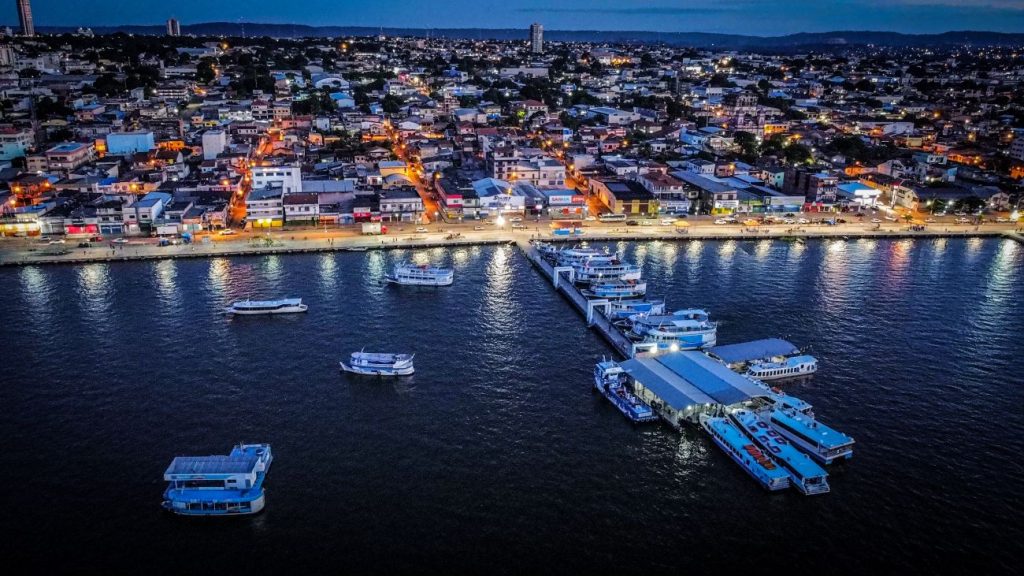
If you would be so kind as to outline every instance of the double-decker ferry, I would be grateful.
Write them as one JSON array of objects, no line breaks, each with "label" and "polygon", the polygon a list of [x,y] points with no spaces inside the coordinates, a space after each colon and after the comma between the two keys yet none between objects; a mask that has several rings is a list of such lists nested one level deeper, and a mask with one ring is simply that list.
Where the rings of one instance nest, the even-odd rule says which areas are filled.
[{"label": "double-decker ferry", "polygon": [[341,370],[364,375],[389,376],[406,376],[414,373],[413,358],[415,354],[373,353],[367,353],[363,351],[351,353],[349,364],[339,362]]},{"label": "double-decker ferry", "polygon": [[805,495],[824,494],[830,490],[827,480],[828,473],[806,454],[787,441],[778,432],[759,419],[752,411],[740,409],[732,411],[729,415],[738,428],[744,431],[758,446],[787,471],[790,477],[790,484]]},{"label": "double-decker ferry", "polygon": [[751,440],[726,418],[701,415],[700,424],[711,436],[712,440],[732,459],[738,464],[765,489],[771,491],[783,490],[789,486],[790,478],[788,473],[774,462],[751,442]]},{"label": "double-decker ferry", "polygon": [[163,508],[176,514],[198,516],[235,515],[253,514],[261,511],[265,505],[263,483],[273,458],[269,444],[238,444],[228,455],[204,456],[186,456],[174,458],[162,477],[170,483],[164,494]]},{"label": "double-decker ferry", "polygon": [[630,317],[631,326],[629,335],[642,341],[670,345],[674,345],[677,350],[691,350],[714,346],[717,341],[717,323],[710,321],[707,311],[696,309],[685,309],[665,315],[652,315],[640,314]]},{"label": "double-decker ferry", "polygon": [[817,361],[815,357],[808,355],[799,355],[776,361],[752,362],[748,364],[746,375],[764,381],[777,380],[805,376],[815,373],[817,369]]},{"label": "double-decker ferry", "polygon": [[594,378],[594,388],[604,396],[633,423],[643,423],[657,420],[657,416],[651,407],[628,389],[624,370],[614,361],[605,360],[595,365]]},{"label": "double-decker ferry", "polygon": [[284,299],[261,301],[246,300],[234,302],[223,311],[229,316],[240,315],[255,315],[278,314],[299,313],[307,311],[308,306],[302,303],[301,298],[288,298]]},{"label": "double-decker ferry", "polygon": [[641,270],[639,266],[622,262],[615,258],[609,260],[590,258],[583,261],[571,264],[574,272],[575,282],[579,284],[588,284],[594,281],[613,279],[630,280],[639,280],[641,276]]},{"label": "double-decker ferry", "polygon": [[646,283],[634,280],[603,280],[590,283],[589,287],[581,291],[586,298],[617,300],[626,299],[634,299],[644,296],[646,292]]},{"label": "double-decker ferry", "polygon": [[452,269],[435,267],[424,265],[403,264],[395,266],[392,274],[385,277],[388,282],[403,285],[434,286],[448,286],[452,284],[454,274]]},{"label": "double-decker ferry", "polygon": [[810,415],[792,410],[785,410],[776,408],[758,414],[762,420],[815,459],[827,465],[840,458],[848,459],[852,457],[854,443],[853,439],[819,422]]}]

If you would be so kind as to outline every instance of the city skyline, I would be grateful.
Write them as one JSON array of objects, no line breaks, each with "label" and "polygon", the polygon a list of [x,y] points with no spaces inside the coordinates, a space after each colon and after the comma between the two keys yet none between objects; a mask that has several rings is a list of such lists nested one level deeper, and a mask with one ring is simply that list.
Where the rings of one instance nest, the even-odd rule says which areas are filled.
[{"label": "city skyline", "polygon": [[[628,30],[662,32],[711,32],[765,36],[777,36],[795,33],[846,30],[895,31],[909,33],[934,33],[958,30],[977,30],[999,32],[1024,32],[1024,4],[1008,0],[895,0],[842,0],[826,3],[792,0],[773,2],[757,0],[693,1],[668,3],[663,0],[634,2],[627,6],[610,0],[570,0],[555,7],[531,0],[505,2],[456,0],[445,3],[447,9],[440,11],[433,5],[396,0],[369,3],[350,1],[310,0],[302,10],[259,0],[247,4],[244,11],[234,7],[207,4],[196,0],[182,0],[164,15],[149,5],[126,3],[119,0],[99,0],[86,6],[63,0],[52,0],[34,5],[37,27],[159,25],[172,15],[186,24],[221,21],[280,24],[428,28],[528,28],[532,22],[541,22],[547,30]],[[4,22],[13,27],[18,23],[17,2],[7,2],[0,14]]]}]

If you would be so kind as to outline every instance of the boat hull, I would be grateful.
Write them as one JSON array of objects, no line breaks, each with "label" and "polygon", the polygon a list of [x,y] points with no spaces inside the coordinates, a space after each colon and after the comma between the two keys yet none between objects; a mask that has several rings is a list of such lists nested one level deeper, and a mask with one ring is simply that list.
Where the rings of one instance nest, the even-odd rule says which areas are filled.
[{"label": "boat hull", "polygon": [[375,368],[352,366],[343,362],[339,362],[340,369],[345,372],[362,375],[387,377],[394,376],[406,376],[414,374],[414,366],[410,366],[397,368]]},{"label": "boat hull", "polygon": [[408,286],[449,286],[453,284],[453,276],[435,280],[409,279],[399,279],[392,276],[386,276],[386,282],[394,284]]},{"label": "boat hull", "polygon": [[304,304],[295,306],[291,306],[283,308],[270,310],[252,310],[238,309],[231,307],[225,308],[225,313],[232,316],[266,315],[282,314],[305,313],[308,309],[308,305]]}]

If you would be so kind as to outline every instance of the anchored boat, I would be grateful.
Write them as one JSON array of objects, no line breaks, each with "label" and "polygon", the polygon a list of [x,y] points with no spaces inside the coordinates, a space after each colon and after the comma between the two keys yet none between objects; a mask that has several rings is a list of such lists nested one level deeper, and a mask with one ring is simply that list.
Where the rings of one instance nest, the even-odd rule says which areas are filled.
[{"label": "anchored boat", "polygon": [[302,303],[301,298],[288,298],[284,299],[261,301],[248,300],[235,302],[225,309],[225,313],[229,315],[253,315],[276,314],[299,313],[307,311],[308,306]]},{"label": "anchored boat", "polygon": [[634,299],[644,296],[646,292],[646,283],[633,280],[603,280],[592,282],[588,288],[581,291],[584,296],[588,298],[616,300],[627,299]]},{"label": "anchored boat", "polygon": [[615,258],[609,260],[589,258],[581,262],[572,264],[576,284],[588,284],[594,281],[613,279],[628,280],[639,280],[641,276],[641,270],[639,266],[622,262]]},{"label": "anchored boat", "polygon": [[605,360],[595,365],[594,380],[594,387],[614,405],[630,420],[634,423],[648,422],[657,420],[657,416],[649,405],[627,389],[624,370],[616,363],[612,361]]},{"label": "anchored boat", "polygon": [[182,515],[204,516],[253,514],[263,510],[265,503],[263,484],[273,458],[269,444],[239,444],[226,456],[175,457],[164,474],[164,479],[170,483],[164,494],[163,507],[167,510]]},{"label": "anchored boat", "polygon": [[817,369],[817,362],[815,357],[808,355],[800,355],[782,359],[778,361],[756,361],[749,364],[745,375],[765,381],[785,379],[808,375],[815,373]]},{"label": "anchored boat", "polygon": [[776,408],[758,414],[762,420],[815,459],[827,465],[840,458],[852,459],[854,443],[853,439],[819,422],[814,418],[807,414],[788,409],[780,409]]},{"label": "anchored boat", "polygon": [[726,418],[701,415],[700,424],[711,436],[712,440],[765,489],[771,491],[783,490],[789,486],[789,476],[787,472],[778,466],[749,440],[732,422]]},{"label": "anchored boat", "polygon": [[762,421],[751,411],[741,409],[732,411],[729,415],[737,427],[741,429],[764,451],[787,471],[790,477],[790,484],[805,495],[823,494],[831,491],[827,482],[827,472],[806,454],[787,441],[775,430]]},{"label": "anchored boat", "polygon": [[414,354],[374,353],[367,353],[362,351],[352,353],[348,365],[344,362],[339,362],[341,370],[348,372],[365,375],[388,376],[402,376],[414,374],[413,360]]},{"label": "anchored boat", "polygon": [[629,336],[647,342],[656,342],[660,344],[673,345],[680,350],[692,350],[714,346],[717,340],[717,323],[710,321],[707,311],[696,309],[678,310],[669,315],[654,315],[640,314],[630,317],[631,325]]},{"label": "anchored boat", "polygon": [[403,264],[395,266],[392,274],[385,277],[388,282],[404,285],[435,286],[447,286],[452,284],[454,274],[452,269],[435,267],[424,265]]},{"label": "anchored boat", "polygon": [[610,303],[609,318],[616,321],[628,319],[630,317],[639,314],[659,315],[664,314],[665,308],[665,300],[650,300],[642,299],[640,300],[619,300]]}]

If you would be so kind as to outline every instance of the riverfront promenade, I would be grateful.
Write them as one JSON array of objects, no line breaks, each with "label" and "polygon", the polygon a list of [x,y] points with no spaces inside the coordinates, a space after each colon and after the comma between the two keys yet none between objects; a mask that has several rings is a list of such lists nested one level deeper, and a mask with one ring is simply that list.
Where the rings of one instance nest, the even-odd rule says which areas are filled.
[{"label": "riverfront promenade", "polygon": [[735,225],[696,224],[681,229],[671,226],[630,226],[588,223],[582,236],[555,236],[545,222],[517,229],[468,223],[429,227],[426,232],[414,232],[415,225],[405,225],[404,229],[394,227],[389,234],[377,236],[360,235],[356,225],[327,229],[276,230],[271,232],[246,232],[228,236],[200,235],[194,243],[160,246],[156,238],[129,238],[112,246],[110,237],[87,248],[77,247],[80,240],[69,238],[62,243],[38,238],[0,238],[0,266],[99,262],[338,251],[359,251],[375,249],[412,248],[508,243],[536,238],[554,241],[561,241],[740,240],[794,238],[905,238],[1006,236],[1024,243],[1024,237],[1013,224],[951,225],[942,224],[915,231],[902,224],[879,225],[854,223],[836,226],[814,225],[789,226],[779,225],[751,228]]}]

